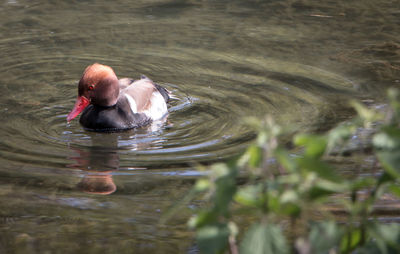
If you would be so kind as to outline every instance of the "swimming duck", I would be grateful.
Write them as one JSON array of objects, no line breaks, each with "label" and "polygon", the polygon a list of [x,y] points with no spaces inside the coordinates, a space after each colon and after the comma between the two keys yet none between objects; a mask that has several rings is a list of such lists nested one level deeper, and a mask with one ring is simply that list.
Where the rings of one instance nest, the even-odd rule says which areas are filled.
[{"label": "swimming duck", "polygon": [[68,123],[82,112],[80,119],[80,123],[85,129],[95,131],[118,131],[130,129],[147,125],[156,120],[161,120],[168,114],[167,103],[170,98],[170,92],[166,89],[155,83],[147,77],[142,75],[139,80],[135,80],[127,78],[118,79],[115,73],[111,67],[96,63],[86,68],[78,84],[78,96],[75,104],[72,110],[67,117]]}]

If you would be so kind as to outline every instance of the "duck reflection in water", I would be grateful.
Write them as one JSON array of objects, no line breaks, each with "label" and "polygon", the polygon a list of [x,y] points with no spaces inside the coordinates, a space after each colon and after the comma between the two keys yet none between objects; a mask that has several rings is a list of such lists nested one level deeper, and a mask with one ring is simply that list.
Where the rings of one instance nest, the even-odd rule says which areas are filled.
[{"label": "duck reflection in water", "polygon": [[112,178],[112,172],[119,169],[118,141],[117,137],[114,133],[106,134],[89,133],[92,143],[87,149],[83,149],[75,147],[71,148],[77,155],[71,157],[76,163],[69,166],[83,170],[84,174],[83,178],[77,185],[78,189],[89,193],[107,195],[116,191],[116,186]]},{"label": "duck reflection in water", "polygon": [[[113,180],[113,173],[120,168],[120,160],[119,151],[128,149],[131,150],[143,150],[151,146],[153,139],[151,138],[152,134],[161,129],[161,126],[164,126],[166,119],[162,119],[164,120],[155,122],[146,128],[143,128],[122,133],[103,133],[87,132],[91,140],[91,145],[85,148],[75,147],[70,147],[76,155],[69,158],[75,160],[75,163],[68,166],[77,168],[83,171],[84,175],[81,181],[77,184],[77,188],[84,192],[95,194],[106,195],[114,193],[117,189],[116,185]],[[134,135],[132,137],[132,132],[137,135],[146,137],[146,142],[142,142],[145,140],[136,140]],[[119,148],[119,142],[121,139],[127,142],[129,144],[123,143],[123,148]],[[159,140],[159,136],[155,135],[154,139]]]}]

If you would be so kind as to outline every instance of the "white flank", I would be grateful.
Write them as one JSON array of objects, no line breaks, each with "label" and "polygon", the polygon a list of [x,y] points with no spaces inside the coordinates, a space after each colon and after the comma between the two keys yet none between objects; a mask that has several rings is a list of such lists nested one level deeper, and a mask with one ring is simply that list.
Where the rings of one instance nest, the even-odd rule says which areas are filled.
[{"label": "white flank", "polygon": [[130,95],[126,94],[125,95],[129,102],[130,106],[131,109],[133,113],[137,113],[137,105],[135,101]]},{"label": "white flank", "polygon": [[150,97],[151,103],[151,108],[142,112],[147,115],[149,117],[154,120],[159,120],[161,119],[168,113],[167,106],[163,97],[158,91],[154,92],[153,91],[151,98]]}]

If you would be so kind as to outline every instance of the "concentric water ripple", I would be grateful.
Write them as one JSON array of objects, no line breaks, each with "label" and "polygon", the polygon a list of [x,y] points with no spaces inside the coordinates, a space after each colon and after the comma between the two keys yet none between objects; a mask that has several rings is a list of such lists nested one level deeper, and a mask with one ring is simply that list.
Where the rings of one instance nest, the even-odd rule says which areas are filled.
[{"label": "concentric water ripple", "polygon": [[[218,10],[208,9],[206,2],[203,10],[199,12],[197,4],[171,5],[166,13],[163,8],[151,5],[146,2],[137,3],[136,8],[128,11],[120,11],[128,3],[122,2],[103,11],[102,5],[79,3],[80,17],[76,18],[74,9],[67,3],[60,5],[42,2],[34,5],[23,1],[19,1],[2,8],[25,13],[24,17],[12,16],[3,26],[5,35],[0,41],[2,63],[0,67],[1,81],[0,107],[4,123],[0,127],[0,158],[10,163],[10,168],[20,167],[49,172],[68,169],[127,170],[150,168],[155,169],[182,168],[200,163],[207,163],[237,155],[256,135],[245,123],[246,117],[253,116],[261,118],[270,113],[280,124],[296,126],[299,130],[315,129],[343,120],[348,114],[344,103],[355,90],[353,84],[345,78],[320,68],[271,57],[266,54],[255,55],[247,53],[255,48],[245,40],[264,32],[260,26],[257,31],[243,23],[238,27],[244,31],[239,33],[232,24],[225,27],[224,35],[217,36],[215,32],[226,19]],[[77,81],[85,67],[95,61],[112,66],[119,77],[138,77],[142,73],[172,91],[176,97],[169,106],[170,114],[164,122],[155,123],[151,126],[121,133],[92,133],[83,130],[76,119],[68,125],[65,118],[72,107],[77,94]],[[273,37],[275,42],[293,42],[293,37],[281,35]],[[57,15],[64,4],[67,8],[61,21]],[[105,14],[93,17],[90,11],[99,9]],[[157,18],[151,14],[159,9],[163,9],[162,15]],[[211,14],[215,18],[211,23],[205,18]],[[194,12],[196,17],[184,14]],[[100,153],[104,160],[97,160]],[[81,29],[78,33],[74,27]]]},{"label": "concentric water ripple", "polygon": [[[113,165],[121,169],[152,168],[167,168],[173,166],[191,165],[201,162],[210,162],[232,156],[243,150],[244,146],[254,138],[254,132],[245,125],[245,118],[249,116],[263,117],[267,114],[274,116],[279,122],[305,128],[313,128],[320,117],[335,118],[331,107],[335,105],[334,112],[338,111],[338,101],[344,101],[347,94],[354,92],[352,83],[341,77],[317,68],[273,59],[253,58],[229,54],[219,54],[197,50],[186,51],[175,49],[176,59],[160,51],[155,50],[137,55],[138,59],[152,54],[160,66],[141,66],[140,69],[153,69],[157,74],[157,68],[174,68],[185,63],[190,71],[187,75],[195,75],[195,79],[188,76],[178,78],[188,82],[176,82],[172,80],[155,80],[173,92],[176,98],[169,105],[170,114],[165,122],[158,122],[148,127],[120,133],[105,134],[84,131],[77,120],[68,125],[65,118],[75,101],[77,81],[82,71],[68,75],[61,68],[48,70],[47,66],[55,66],[61,59],[54,57],[46,57],[15,65],[6,66],[4,71],[11,72],[24,69],[23,76],[19,75],[4,86],[2,97],[3,115],[7,120],[0,130],[4,137],[0,144],[2,158],[17,163],[63,169],[78,157],[90,155],[95,147],[102,147],[107,151],[117,155],[118,163]],[[116,64],[116,73],[138,75],[127,67],[121,68]],[[52,72],[61,74],[50,80],[45,79]],[[21,83],[21,79],[25,85],[13,86],[12,83]],[[32,71],[39,66],[42,71]],[[101,168],[108,165],[96,165]],[[43,79],[43,83],[37,81]]]},{"label": "concentric water ripple", "polygon": [[[271,115],[282,125],[291,126],[300,131],[323,131],[335,124],[351,117],[354,112],[346,106],[349,98],[364,98],[373,103],[381,98],[386,85],[398,85],[397,44],[399,32],[398,15],[392,1],[383,1],[377,6],[358,1],[225,1],[137,0],[91,1],[7,0],[0,3],[0,120],[0,252],[47,252],[96,253],[100,250],[115,253],[197,253],[198,249],[194,242],[192,232],[188,232],[186,222],[195,209],[203,204],[197,201],[181,207],[174,218],[164,224],[159,220],[177,200],[182,200],[192,187],[193,181],[207,171],[197,172],[196,166],[224,160],[240,153],[256,135],[245,123],[246,117]],[[139,77],[142,73],[172,91],[176,98],[170,102],[168,119],[143,128],[117,133],[97,133],[84,131],[77,119],[68,124],[65,118],[73,106],[77,95],[77,83],[85,67],[95,62],[111,66],[119,77]],[[361,172],[350,158],[350,164],[343,167],[350,171]]]}]

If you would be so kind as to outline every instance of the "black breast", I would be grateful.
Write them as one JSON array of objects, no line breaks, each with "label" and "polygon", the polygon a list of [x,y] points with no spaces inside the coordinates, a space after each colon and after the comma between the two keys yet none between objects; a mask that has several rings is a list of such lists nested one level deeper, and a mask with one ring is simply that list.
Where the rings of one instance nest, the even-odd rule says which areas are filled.
[{"label": "black breast", "polygon": [[104,107],[93,105],[89,105],[83,112],[80,118],[80,122],[82,126],[86,129],[91,131],[108,132],[120,131],[139,127],[144,126],[151,123],[151,119],[145,115],[141,113],[132,113],[129,103],[125,97],[122,97],[118,100],[116,105],[109,107]]}]

